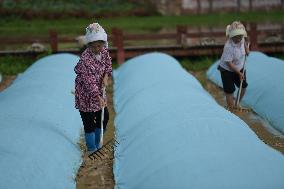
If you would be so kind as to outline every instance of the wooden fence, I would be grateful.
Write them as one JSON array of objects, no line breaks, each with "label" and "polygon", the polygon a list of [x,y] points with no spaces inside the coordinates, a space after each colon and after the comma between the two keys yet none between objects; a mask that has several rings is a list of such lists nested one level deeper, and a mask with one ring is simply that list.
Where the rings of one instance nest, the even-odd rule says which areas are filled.
[{"label": "wooden fence", "polygon": [[273,9],[280,10],[284,10],[284,0],[180,0],[181,13],[184,14],[196,13],[199,14],[207,13],[220,12],[233,12],[231,11],[238,12],[254,11],[259,10],[269,10]]},{"label": "wooden fence", "polygon": [[[110,52],[112,58],[116,59],[119,64],[123,63],[126,59],[148,52],[157,51],[167,53],[176,57],[201,56],[220,55],[222,52],[224,43],[226,39],[225,34],[224,27],[219,28],[193,28],[189,26],[177,26],[176,31],[165,33],[135,34],[128,34],[117,28],[113,28],[110,36],[109,37],[109,42],[111,43]],[[246,25],[251,43],[251,50],[259,50],[266,53],[284,53],[284,27],[276,29],[259,29],[256,23],[251,23]],[[59,49],[59,44],[70,43],[76,44],[75,38],[65,37],[60,37],[55,30],[49,30],[49,36],[44,37],[22,38],[0,38],[0,45],[15,44],[30,44],[35,42],[44,43],[49,43],[52,53],[70,52],[71,53],[80,54],[80,48],[72,49]],[[30,51],[23,50],[25,51],[0,51],[0,55],[8,55],[6,54],[15,55],[33,55],[38,53]],[[275,39],[270,41],[265,40],[270,36],[275,37]],[[161,44],[160,41],[167,41]],[[147,42],[152,43],[147,45]],[[140,43],[143,45],[136,45]]]}]

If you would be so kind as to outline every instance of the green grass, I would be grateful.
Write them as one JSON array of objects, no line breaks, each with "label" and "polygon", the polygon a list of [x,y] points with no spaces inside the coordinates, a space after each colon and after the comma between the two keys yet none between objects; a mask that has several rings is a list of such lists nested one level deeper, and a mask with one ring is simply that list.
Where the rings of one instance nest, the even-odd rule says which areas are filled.
[{"label": "green grass", "polygon": [[[11,57],[13,56],[0,57],[0,73],[4,75],[15,75],[23,72],[38,59],[47,55],[47,53],[36,58],[26,57]],[[205,71],[219,58],[217,57],[203,57],[201,58],[193,58],[187,59],[189,58],[179,60],[180,63],[183,68],[192,73]],[[118,63],[114,60],[112,61],[113,65],[113,69],[117,69],[119,67]],[[272,56],[274,57],[284,60],[284,55],[276,55]]]},{"label": "green grass", "polygon": [[35,62],[35,58],[25,57],[15,57],[9,56],[7,57],[0,57],[0,73],[4,75],[16,75],[25,71],[29,66]]},{"label": "green grass", "polygon": [[208,57],[204,57],[202,58],[188,59],[184,59],[180,60],[180,65],[181,63],[182,67],[188,71],[194,72],[207,70],[217,59],[217,57],[215,58]]},{"label": "green grass", "polygon": [[273,57],[284,60],[284,54],[278,54],[276,55],[272,55]]},{"label": "green grass", "polygon": [[[23,36],[21,37],[30,36],[44,36],[48,35],[48,30],[53,29],[57,30],[61,36],[73,36],[85,34],[85,28],[89,23],[98,22],[110,33],[112,27],[117,27],[122,29],[128,33],[135,33],[156,32],[163,29],[175,30],[176,25],[207,26],[224,26],[233,21],[234,20],[239,20],[249,22],[284,22],[284,11],[272,11],[268,13],[264,12],[236,13],[208,14],[202,15],[176,16],[159,16],[137,17],[117,17],[101,19],[69,18],[50,20],[46,20],[38,18],[31,20],[22,19],[16,16],[12,17],[1,17],[0,22],[0,37]],[[13,57],[0,57],[0,73],[10,75],[16,74],[24,71],[28,66],[32,64],[35,60],[31,58]],[[206,70],[215,60],[212,58],[202,58],[204,59],[186,60],[182,60],[181,63],[187,70],[194,71]],[[280,54],[279,58],[284,59]]]},{"label": "green grass", "polygon": [[120,11],[124,12],[133,9],[142,4],[136,2],[136,3],[125,0],[110,0],[106,1],[102,0],[96,0],[95,2],[92,0],[75,0],[71,1],[65,0],[43,0],[39,1],[33,0],[20,0],[22,1],[14,0],[4,0],[1,4],[2,9],[7,11],[8,10],[17,12],[18,11],[32,11],[37,13],[46,12],[50,14],[55,13],[55,14],[64,13],[74,13],[79,11],[84,12],[89,14],[92,13],[100,13],[106,11],[114,11],[112,12]]},{"label": "green grass", "polygon": [[218,58],[216,57],[204,57],[200,58],[197,58],[183,59],[179,61],[182,67],[192,74],[198,79],[202,86],[205,86],[207,82],[206,72],[209,68]]},{"label": "green grass", "polygon": [[118,68],[119,66],[119,65],[116,60],[112,60],[112,69],[114,70]]},{"label": "green grass", "polygon": [[84,34],[87,25],[93,22],[98,22],[110,33],[112,27],[118,27],[129,33],[150,32],[158,31],[163,28],[171,29],[175,30],[176,25],[209,26],[223,26],[228,24],[235,20],[239,20],[249,22],[280,22],[284,21],[284,11],[273,11],[268,13],[266,12],[234,13],[211,14],[199,15],[177,16],[159,16],[137,17],[119,17],[100,19],[72,18],[68,18],[52,20],[47,20],[34,18],[33,20],[27,20],[15,17],[3,17],[0,21],[1,28],[0,29],[0,36],[9,36],[13,35],[17,36],[48,35],[48,29],[54,29],[58,31],[60,35],[72,36],[77,35]]},{"label": "green grass", "polygon": [[[0,74],[5,75],[16,75],[20,73],[22,73],[37,60],[43,57],[49,55],[47,54],[42,54],[35,58],[31,57],[11,56],[6,56],[0,57]],[[112,64],[113,69],[117,69],[119,67],[118,63],[114,60],[112,61],[113,65]]]}]

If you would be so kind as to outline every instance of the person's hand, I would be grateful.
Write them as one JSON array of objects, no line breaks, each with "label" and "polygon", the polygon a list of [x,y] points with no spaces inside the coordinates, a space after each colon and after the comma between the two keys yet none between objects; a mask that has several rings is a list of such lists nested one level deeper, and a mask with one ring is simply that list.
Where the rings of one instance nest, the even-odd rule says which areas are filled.
[{"label": "person's hand", "polygon": [[245,49],[246,55],[249,55],[250,49],[250,42],[248,41],[249,42],[245,42]]},{"label": "person's hand", "polygon": [[240,81],[244,80],[244,74],[242,72],[238,72],[238,73],[240,80]]},{"label": "person's hand", "polygon": [[106,74],[103,79],[103,86],[106,87],[108,86],[108,75]]},{"label": "person's hand", "polygon": [[102,97],[98,96],[100,105],[101,108],[106,107],[107,103],[106,105],[106,102]]}]

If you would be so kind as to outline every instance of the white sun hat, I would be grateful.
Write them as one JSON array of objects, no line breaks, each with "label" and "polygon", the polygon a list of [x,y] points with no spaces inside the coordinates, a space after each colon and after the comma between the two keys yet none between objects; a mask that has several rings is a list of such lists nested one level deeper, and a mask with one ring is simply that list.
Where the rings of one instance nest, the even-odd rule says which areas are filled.
[{"label": "white sun hat", "polygon": [[229,36],[230,25],[227,25],[226,30],[226,37],[230,37]]},{"label": "white sun hat", "polygon": [[242,23],[238,21],[234,21],[232,24],[227,26],[226,29],[226,36],[229,36],[231,38],[238,35],[243,35],[241,36],[247,37],[247,33],[245,28],[243,24]]},{"label": "white sun hat", "polygon": [[86,35],[85,33],[86,42],[88,43],[96,41],[105,41],[106,45],[107,48],[107,35],[104,29],[97,23],[93,23],[89,25],[86,29]]}]

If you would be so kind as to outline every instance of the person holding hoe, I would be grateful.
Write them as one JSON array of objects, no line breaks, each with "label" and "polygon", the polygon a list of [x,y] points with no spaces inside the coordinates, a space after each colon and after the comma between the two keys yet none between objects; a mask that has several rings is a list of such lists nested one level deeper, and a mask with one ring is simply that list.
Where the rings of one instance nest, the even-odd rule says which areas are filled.
[{"label": "person holding hoe", "polygon": [[75,67],[74,70],[76,74],[75,85],[75,108],[79,110],[82,120],[84,126],[85,140],[88,152],[89,155],[94,152],[100,148],[102,144],[102,138],[103,134],[102,130],[105,130],[109,119],[109,113],[107,108],[107,104],[106,97],[104,94],[105,87],[107,86],[108,80],[112,73],[112,62],[108,50],[107,35],[104,29],[97,23],[94,23],[89,25],[86,29],[86,33],[85,37],[87,42],[87,47],[80,57],[79,61]]},{"label": "person holding hoe", "polygon": [[[246,91],[248,84],[246,78],[246,74],[244,70],[244,66],[246,59],[246,57],[249,53],[249,44],[245,38],[247,38],[247,33],[245,28],[243,24],[238,21],[234,21],[232,24],[228,25],[226,31],[226,35],[228,39],[225,44],[218,68],[221,74],[222,81],[223,85],[223,89],[225,93],[227,106],[228,110],[232,110],[235,108],[240,108],[238,104],[243,97]],[[235,90],[235,85],[240,89],[239,98],[237,98],[235,103],[234,98],[233,94]],[[239,107],[234,107],[235,105]]]}]

